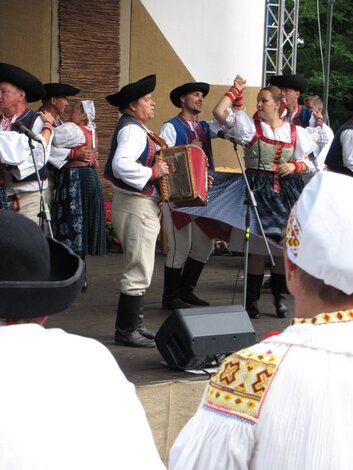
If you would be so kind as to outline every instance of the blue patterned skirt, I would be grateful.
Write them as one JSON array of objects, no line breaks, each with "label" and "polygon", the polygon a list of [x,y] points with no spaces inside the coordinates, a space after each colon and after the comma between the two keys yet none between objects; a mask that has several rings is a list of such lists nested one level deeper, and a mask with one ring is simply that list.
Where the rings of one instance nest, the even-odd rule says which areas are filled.
[{"label": "blue patterned skirt", "polygon": [[106,242],[105,219],[102,188],[99,178],[94,168],[90,167],[80,167],[76,168],[65,168],[60,171],[58,187],[56,193],[52,211],[52,225],[54,237],[68,246],[77,254],[83,258],[87,255],[102,255],[106,254]]},{"label": "blue patterned skirt", "polygon": [[[236,231],[243,237],[246,223],[247,205],[247,189],[245,179],[240,173],[209,172],[214,178],[213,185],[209,192],[208,206],[177,208],[176,212],[187,214],[196,219],[198,224],[210,237],[229,241],[232,231]],[[259,171],[247,170],[246,175],[256,203],[257,210],[266,238],[277,246],[281,242],[282,229],[286,226],[290,211],[305,186],[301,175],[291,175],[279,179],[279,192],[274,191],[274,181],[275,173],[268,171]],[[250,233],[259,239],[263,237],[255,210],[251,206],[250,211]]]},{"label": "blue patterned skirt", "polygon": [[5,190],[1,185],[0,188],[0,209],[9,209],[9,205],[7,196]]}]

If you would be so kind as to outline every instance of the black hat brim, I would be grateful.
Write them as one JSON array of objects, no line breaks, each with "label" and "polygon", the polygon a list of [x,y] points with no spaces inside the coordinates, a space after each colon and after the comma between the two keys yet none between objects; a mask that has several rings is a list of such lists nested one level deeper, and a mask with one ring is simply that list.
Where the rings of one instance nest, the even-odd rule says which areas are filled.
[{"label": "black hat brim", "polygon": [[21,68],[11,64],[4,63],[0,63],[0,82],[7,82],[17,87],[25,92],[27,102],[35,102],[42,99],[45,94],[45,90],[41,82],[33,75]]},{"label": "black hat brim", "polygon": [[306,79],[301,75],[297,74],[290,75],[278,75],[270,77],[270,85],[276,86],[279,88],[286,88],[295,90],[303,93],[307,87],[308,83]]},{"label": "black hat brim", "polygon": [[209,91],[209,84],[202,82],[192,82],[190,83],[186,83],[182,85],[177,87],[170,92],[170,99],[174,106],[181,108],[180,101],[180,97],[197,91],[202,92],[204,97],[206,97]]},{"label": "black hat brim", "polygon": [[137,100],[142,97],[154,91],[156,84],[156,75],[149,75],[136,82],[126,85],[117,93],[106,96],[106,100],[112,105],[119,108],[124,108],[130,103]]},{"label": "black hat brim", "polygon": [[81,90],[71,85],[64,83],[47,83],[43,85],[45,89],[46,93],[45,94],[44,99],[48,99],[52,97],[60,97],[73,96],[77,95],[80,91]]},{"label": "black hat brim", "polygon": [[0,281],[0,318],[13,319],[27,319],[62,312],[73,302],[82,289],[84,281],[84,272],[83,261],[67,247],[61,243],[48,237],[47,239],[50,251],[50,262],[51,268],[50,279],[47,281],[38,281],[34,282],[30,281]]}]

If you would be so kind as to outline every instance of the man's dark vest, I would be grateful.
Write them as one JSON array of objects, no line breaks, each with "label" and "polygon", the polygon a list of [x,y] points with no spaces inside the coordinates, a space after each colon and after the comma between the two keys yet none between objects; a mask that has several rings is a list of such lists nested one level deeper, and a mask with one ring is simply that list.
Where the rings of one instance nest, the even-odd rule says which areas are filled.
[{"label": "man's dark vest", "polygon": [[[37,113],[29,109],[26,109],[23,114],[16,119],[16,122],[20,122],[29,129],[32,129],[34,123],[38,117]],[[24,182],[35,181],[37,178],[36,172],[35,172],[23,179],[19,180],[14,176],[12,175],[13,180],[16,182],[21,181],[19,182]],[[47,164],[45,164],[39,171],[39,175],[41,180],[46,180],[48,176]],[[16,128],[15,123],[11,123],[11,131],[21,132]]]},{"label": "man's dark vest", "polygon": [[[104,177],[111,181],[113,184],[119,188],[148,195],[152,195],[154,188],[154,184],[150,181],[148,181],[144,188],[140,190],[129,185],[114,175],[112,166],[113,160],[117,147],[117,136],[120,130],[125,126],[134,124],[139,126],[145,130],[144,126],[132,116],[124,113],[119,120],[116,126],[112,139],[110,151],[104,172]],[[154,163],[154,155],[156,148],[151,138],[147,133],[146,146],[143,152],[140,156],[137,161],[143,165],[148,167],[152,167]]]},{"label": "man's dark vest", "polygon": [[299,112],[292,121],[292,123],[298,126],[304,127],[304,128],[309,126],[309,122],[312,114],[312,110],[303,106],[299,105]]},{"label": "man's dark vest", "polygon": [[[193,130],[184,121],[179,115],[171,119],[167,122],[172,124],[177,132],[176,141],[175,145],[187,145],[191,143],[195,138],[195,134]],[[197,135],[200,140],[202,144],[203,149],[207,157],[208,161],[208,169],[211,170],[215,169],[212,151],[210,134],[209,125],[207,121],[199,121],[198,124],[199,128],[196,131]]]},{"label": "man's dark vest", "polygon": [[340,137],[343,131],[349,129],[353,129],[353,119],[350,119],[338,129],[335,135],[325,160],[325,163],[330,171],[334,171],[334,172],[348,175],[353,177],[353,172],[347,168],[343,164],[342,147]]}]

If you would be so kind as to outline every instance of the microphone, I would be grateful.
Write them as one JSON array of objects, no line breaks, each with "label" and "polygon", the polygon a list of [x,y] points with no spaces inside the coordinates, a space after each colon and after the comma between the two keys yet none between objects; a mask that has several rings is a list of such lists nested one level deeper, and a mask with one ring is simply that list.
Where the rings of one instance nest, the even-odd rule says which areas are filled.
[{"label": "microphone", "polygon": [[19,132],[24,134],[29,138],[33,140],[42,144],[43,144],[42,138],[40,137],[32,131],[25,126],[24,126],[22,122],[18,121],[16,123],[15,121],[15,126],[19,131]]},{"label": "microphone", "polygon": [[221,130],[220,129],[217,133],[217,136],[220,138],[228,140],[232,142],[233,143],[238,144],[242,146],[247,146],[246,142],[241,139],[238,139],[231,135]]}]

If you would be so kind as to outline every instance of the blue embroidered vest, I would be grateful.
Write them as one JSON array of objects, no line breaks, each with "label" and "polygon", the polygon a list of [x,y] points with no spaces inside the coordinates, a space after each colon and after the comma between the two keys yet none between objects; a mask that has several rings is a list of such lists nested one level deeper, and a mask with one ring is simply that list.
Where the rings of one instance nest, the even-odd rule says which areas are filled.
[{"label": "blue embroidered vest", "polygon": [[[167,122],[172,124],[176,130],[177,137],[175,145],[186,145],[190,144],[196,137],[194,132],[183,120],[180,116],[176,116],[168,121]],[[196,130],[197,136],[200,140],[202,144],[202,147],[207,157],[209,170],[213,170],[215,169],[212,151],[210,134],[209,125],[207,121],[199,121],[198,124],[199,127]]]},{"label": "blue embroidered vest", "polygon": [[304,127],[304,128],[309,126],[309,122],[312,114],[312,110],[301,105],[299,107],[299,112],[295,118],[292,121],[293,124],[299,126]]},{"label": "blue embroidered vest", "polygon": [[353,119],[351,119],[345,123],[338,129],[332,142],[330,148],[326,157],[325,162],[329,170],[339,173],[348,175],[353,177],[353,172],[344,166],[343,167],[342,147],[340,137],[343,131],[349,129],[353,129]]},{"label": "blue embroidered vest", "polygon": [[[141,123],[132,116],[124,113],[119,120],[116,126],[112,139],[110,151],[104,172],[104,177],[111,181],[116,187],[130,191],[141,193],[147,195],[152,195],[154,187],[154,182],[148,181],[144,188],[140,190],[129,185],[122,180],[114,175],[112,166],[113,160],[117,147],[117,135],[122,128],[128,125],[137,125],[144,129],[145,129]],[[145,166],[152,167],[154,163],[154,156],[156,149],[155,144],[147,133],[146,146],[143,152],[140,156],[137,161]]]}]

